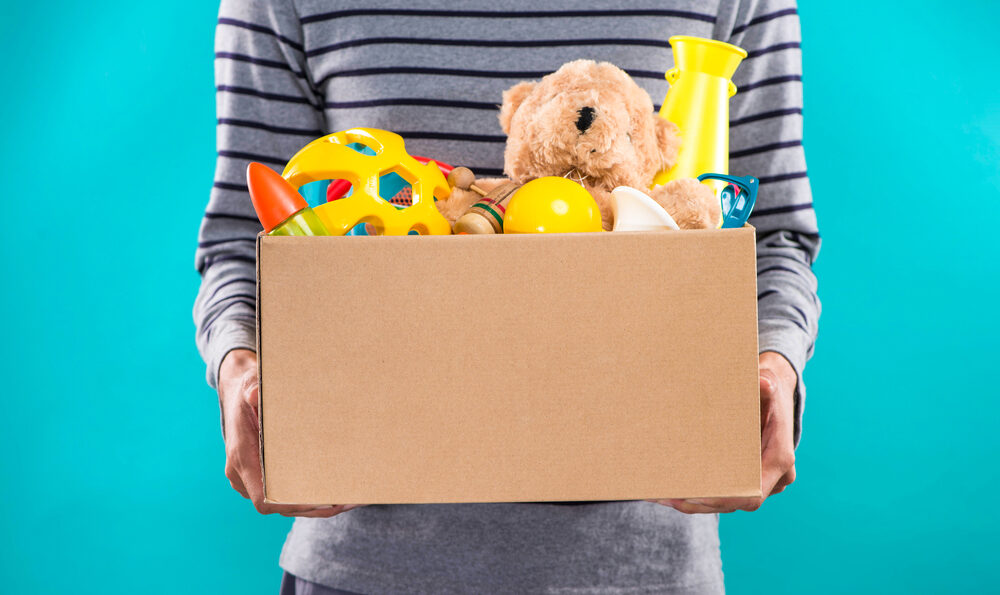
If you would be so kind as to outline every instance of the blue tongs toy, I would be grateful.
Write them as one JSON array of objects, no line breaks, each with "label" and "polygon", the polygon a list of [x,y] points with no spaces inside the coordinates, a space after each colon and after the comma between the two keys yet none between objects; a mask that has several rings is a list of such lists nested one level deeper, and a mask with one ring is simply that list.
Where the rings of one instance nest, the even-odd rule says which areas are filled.
[{"label": "blue tongs toy", "polygon": [[745,225],[755,204],[759,184],[759,180],[752,176],[734,176],[711,173],[706,173],[697,177],[699,181],[712,179],[727,182],[726,186],[721,190],[720,195],[722,216],[719,228],[739,228]]}]

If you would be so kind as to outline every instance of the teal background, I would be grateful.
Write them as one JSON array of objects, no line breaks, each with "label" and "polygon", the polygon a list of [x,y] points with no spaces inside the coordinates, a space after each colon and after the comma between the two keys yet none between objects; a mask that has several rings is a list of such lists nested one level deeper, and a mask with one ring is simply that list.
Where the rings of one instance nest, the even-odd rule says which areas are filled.
[{"label": "teal background", "polygon": [[[204,368],[195,349],[190,311],[199,280],[192,263],[198,223],[212,182],[214,151],[213,36],[216,2],[3,3],[0,154],[5,232],[0,235],[0,311],[3,317],[0,432],[0,536],[0,584],[6,593],[116,592],[138,583],[142,592],[276,593],[280,574],[276,558],[290,520],[260,517],[227,484],[215,396],[203,381]],[[998,588],[989,568],[996,562],[998,467],[996,357],[999,268],[995,230],[1000,174],[1000,97],[996,64],[998,5],[991,1],[852,2],[803,2],[806,148],[824,242],[817,268],[824,308],[817,354],[807,370],[809,397],[796,484],[757,512],[732,514],[722,521],[724,568],[733,593],[982,592]]]}]

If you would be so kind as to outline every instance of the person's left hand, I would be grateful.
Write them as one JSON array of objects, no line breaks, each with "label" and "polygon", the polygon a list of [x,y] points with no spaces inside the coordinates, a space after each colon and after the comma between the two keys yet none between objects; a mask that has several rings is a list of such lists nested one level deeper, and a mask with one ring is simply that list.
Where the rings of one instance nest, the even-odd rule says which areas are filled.
[{"label": "person's left hand", "polygon": [[797,380],[796,372],[784,357],[774,352],[763,352],[759,357],[762,465],[762,496],[755,498],[669,499],[648,501],[665,505],[685,513],[724,513],[739,510],[753,511],[758,509],[767,497],[781,492],[795,480],[794,425],[794,396]]}]

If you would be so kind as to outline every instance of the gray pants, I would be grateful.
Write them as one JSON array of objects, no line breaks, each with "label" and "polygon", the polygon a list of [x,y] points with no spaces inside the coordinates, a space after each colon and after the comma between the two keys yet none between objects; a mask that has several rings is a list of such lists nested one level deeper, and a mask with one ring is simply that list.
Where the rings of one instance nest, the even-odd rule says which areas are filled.
[{"label": "gray pants", "polygon": [[361,595],[356,593],[328,587],[299,578],[287,572],[283,574],[279,595]]}]

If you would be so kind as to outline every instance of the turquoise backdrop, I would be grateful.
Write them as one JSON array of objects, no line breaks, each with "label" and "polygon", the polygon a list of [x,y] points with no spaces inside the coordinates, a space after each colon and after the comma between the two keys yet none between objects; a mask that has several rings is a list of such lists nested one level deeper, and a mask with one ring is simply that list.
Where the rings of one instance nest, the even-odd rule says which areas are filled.
[{"label": "turquoise backdrop", "polygon": [[[0,403],[1,589],[7,593],[123,592],[138,584],[140,592],[276,593],[280,573],[276,557],[290,520],[258,516],[226,481],[216,399],[203,380],[204,367],[194,347],[190,310],[199,280],[192,262],[198,224],[212,181],[214,152],[213,31],[217,5],[212,2],[3,2],[0,160],[3,164],[0,311],[3,317]],[[733,593],[982,592],[994,589],[1000,519],[992,500],[1000,492],[997,371],[998,299],[997,201],[1000,194],[1000,90],[996,63],[999,5],[991,1],[850,1],[802,1],[806,133],[805,143],[824,243],[817,269],[824,309],[816,355],[807,371],[809,398],[795,486],[754,513],[737,513],[722,520],[724,570]]]}]

